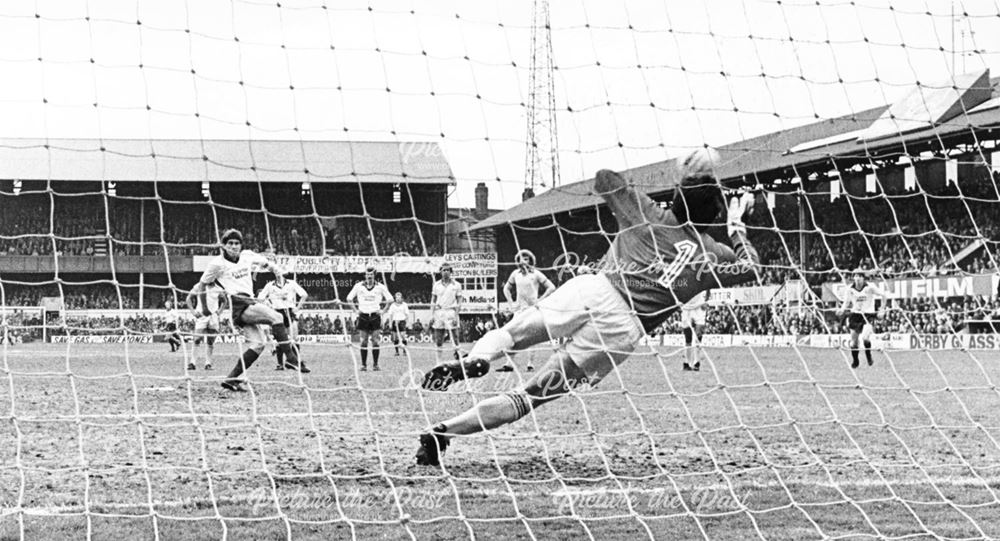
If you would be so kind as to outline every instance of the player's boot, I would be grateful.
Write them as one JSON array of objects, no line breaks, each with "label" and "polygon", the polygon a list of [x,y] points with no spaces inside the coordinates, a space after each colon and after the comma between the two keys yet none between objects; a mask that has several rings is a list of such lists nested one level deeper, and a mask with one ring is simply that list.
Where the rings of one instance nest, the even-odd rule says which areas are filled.
[{"label": "player's boot", "polygon": [[376,364],[374,365],[373,366],[373,371],[380,371],[380,367]]},{"label": "player's boot", "polygon": [[206,363],[204,367],[204,370],[209,371],[214,370],[214,368],[212,364],[210,363]]},{"label": "player's boot", "polygon": [[431,432],[420,435],[420,447],[416,453],[417,465],[435,466],[439,466],[441,457],[449,443],[448,439],[443,433],[445,429],[444,425],[438,425],[433,428]]},{"label": "player's boot", "polygon": [[226,380],[221,383],[221,386],[225,389],[232,392],[248,392],[248,388],[244,385],[246,384],[241,380]]},{"label": "player's boot", "polygon": [[368,370],[366,365],[362,364],[360,370],[360,371],[365,372]]},{"label": "player's boot", "polygon": [[435,391],[445,391],[454,382],[468,378],[478,378],[488,373],[490,366],[488,362],[481,360],[474,361],[463,361],[451,363],[447,363],[436,366],[426,373],[422,385],[423,389]]},{"label": "player's boot", "polygon": [[691,368],[692,371],[700,371],[700,362],[696,362]]},{"label": "player's boot", "polygon": [[687,363],[684,363],[683,366],[683,371],[691,371],[693,370],[691,366]]},{"label": "player's boot", "polygon": [[535,370],[534,369],[533,365],[529,364],[528,366],[527,364],[526,370],[527,372],[531,372]]},{"label": "player's boot", "polygon": [[187,366],[187,370],[191,371],[195,371],[196,370],[196,366],[193,362],[189,362]]},{"label": "player's boot", "polygon": [[513,372],[514,368],[512,364],[507,364],[497,369],[497,372]]},{"label": "player's boot", "polygon": [[282,371],[286,368],[281,364],[278,364],[275,368],[276,371]]},{"label": "player's boot", "polygon": [[311,369],[308,368],[303,361],[292,362],[285,360],[284,364],[284,368],[291,370],[296,370],[302,373],[310,373]]}]

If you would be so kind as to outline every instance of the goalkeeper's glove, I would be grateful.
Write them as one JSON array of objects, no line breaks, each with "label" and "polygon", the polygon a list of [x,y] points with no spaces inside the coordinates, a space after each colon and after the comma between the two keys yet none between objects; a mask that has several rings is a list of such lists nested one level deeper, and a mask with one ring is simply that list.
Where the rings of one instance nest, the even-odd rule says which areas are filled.
[{"label": "goalkeeper's glove", "polygon": [[733,198],[729,203],[727,215],[727,231],[730,236],[736,233],[746,234],[746,227],[744,223],[744,217],[753,206],[754,196],[751,192],[747,192],[738,197]]}]

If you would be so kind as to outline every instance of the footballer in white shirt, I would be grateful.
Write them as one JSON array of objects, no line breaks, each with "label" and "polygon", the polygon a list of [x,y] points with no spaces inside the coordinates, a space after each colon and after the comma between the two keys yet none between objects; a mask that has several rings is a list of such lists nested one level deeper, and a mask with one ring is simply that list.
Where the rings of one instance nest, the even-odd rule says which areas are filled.
[{"label": "footballer in white shirt", "polygon": [[700,371],[700,365],[699,355],[701,351],[700,340],[706,320],[706,307],[708,303],[708,290],[700,293],[686,303],[681,308],[681,326],[685,341],[685,357],[683,371]]},{"label": "footballer in white shirt", "polygon": [[375,267],[367,267],[364,281],[356,283],[346,298],[348,303],[352,303],[355,314],[357,318],[356,327],[360,334],[361,364],[361,371],[366,371],[369,345],[372,349],[373,371],[379,371],[379,367],[381,319],[383,313],[382,304],[388,304],[393,302],[393,298],[384,284],[375,281]]},{"label": "footballer in white shirt", "polygon": [[223,289],[230,302],[232,324],[241,329],[246,339],[247,349],[222,384],[223,388],[236,392],[248,391],[240,377],[259,357],[267,342],[267,334],[264,327],[269,325],[280,350],[284,353],[286,367],[305,373],[311,372],[298,358],[297,352],[292,348],[287,329],[279,312],[257,301],[253,294],[253,272],[262,266],[276,275],[283,274],[282,270],[264,257],[249,250],[243,250],[243,237],[241,232],[235,229],[227,229],[221,236],[221,253],[209,263],[201,278],[192,290],[192,295],[197,295],[203,310],[202,315],[209,315],[206,301],[207,287],[214,284]]},{"label": "footballer in white shirt", "polygon": [[853,284],[845,290],[842,307],[838,310],[838,315],[842,317],[845,312],[849,312],[848,319],[848,327],[850,331],[850,345],[852,356],[852,368],[859,368],[859,340],[864,343],[866,359],[869,366],[873,364],[870,338],[874,331],[873,324],[877,318],[875,303],[875,297],[881,297],[884,303],[889,294],[882,289],[866,281],[865,271],[859,269],[854,272]]},{"label": "footballer in white shirt", "polygon": [[[258,293],[258,300],[263,302],[280,313],[287,329],[292,346],[299,355],[301,362],[301,351],[296,341],[298,332],[297,315],[301,310],[309,294],[293,280],[288,279],[281,275],[276,275],[273,281],[267,283],[263,289]],[[276,370],[284,370],[284,355],[279,348],[276,352],[277,360]]]},{"label": "footballer in white shirt", "polygon": [[[517,267],[511,274],[503,289],[510,311],[515,314],[535,306],[540,301],[552,293],[555,289],[554,284],[540,271],[535,266],[536,260],[534,254],[525,248],[516,253],[515,262]],[[528,350],[527,372],[533,371],[533,350]],[[497,370],[501,372],[510,372],[515,370],[513,362],[509,362]],[[516,301],[514,296],[516,291]]]},{"label": "footballer in white shirt", "polygon": [[166,329],[168,333],[168,342],[171,348],[172,353],[182,348],[182,339],[179,330],[179,317],[173,306],[172,302],[168,300],[165,304],[165,316]]},{"label": "footballer in white shirt", "polygon": [[[217,286],[208,286],[205,297],[206,307],[200,305],[200,301],[195,294],[189,294],[186,300],[188,306],[195,315],[194,343],[195,349],[205,342],[204,357],[204,370],[213,370],[212,359],[214,351],[214,344],[220,331],[220,314],[225,307],[225,292]],[[196,370],[194,359],[197,355],[193,354],[192,358],[188,365],[188,370]],[[211,314],[207,316],[201,315],[206,311]]]},{"label": "footballer in white shirt", "polygon": [[399,355],[400,344],[405,348],[407,344],[406,337],[407,327],[410,315],[410,311],[407,304],[404,301],[402,293],[398,292],[395,295],[395,301],[388,307],[387,314],[390,320],[390,327],[396,356]]},{"label": "footballer in white shirt", "polygon": [[460,359],[457,333],[459,326],[459,314],[462,297],[462,285],[451,277],[452,267],[446,262],[440,269],[441,278],[432,285],[432,321],[431,325],[437,350],[436,351],[439,360],[441,349],[447,336],[454,348],[454,355],[456,360]]}]

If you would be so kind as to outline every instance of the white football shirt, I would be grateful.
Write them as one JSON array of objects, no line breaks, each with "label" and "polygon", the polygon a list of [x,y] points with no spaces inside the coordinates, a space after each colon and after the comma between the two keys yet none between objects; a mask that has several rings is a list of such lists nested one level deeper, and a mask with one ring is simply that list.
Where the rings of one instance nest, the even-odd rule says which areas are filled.
[{"label": "white football shirt", "polygon": [[884,299],[888,297],[888,293],[873,284],[865,284],[860,291],[852,285],[845,290],[845,303],[851,313],[860,314],[871,314],[876,312],[875,303],[876,297],[880,297]]},{"label": "white football shirt", "polygon": [[409,311],[408,306],[405,302],[401,303],[394,303],[389,306],[388,315],[392,321],[407,321],[409,316]]},{"label": "white football shirt", "polygon": [[267,303],[273,308],[277,310],[291,309],[297,306],[299,298],[308,296],[305,290],[292,280],[285,279],[284,284],[280,287],[274,281],[268,282],[258,295],[258,299]]},{"label": "white football shirt", "polygon": [[516,301],[518,305],[525,306],[533,306],[538,302],[539,292],[543,285],[549,282],[548,278],[539,270],[533,268],[526,272],[523,271],[519,268],[512,273],[508,280],[508,284],[514,284],[516,291]]},{"label": "white football shirt", "polygon": [[707,300],[708,291],[703,291],[691,299],[681,307],[682,311],[687,313],[687,315],[692,317],[703,316],[705,313],[705,304]]},{"label": "white football shirt", "polygon": [[209,263],[200,281],[204,285],[218,284],[229,296],[253,297],[253,280],[252,273],[259,267],[266,267],[268,262],[266,258],[249,250],[243,250],[235,264],[220,254]]},{"label": "white football shirt", "polygon": [[460,297],[462,288],[460,283],[453,279],[448,284],[444,284],[441,280],[435,282],[432,289],[432,294],[436,297],[436,302],[442,310],[457,309],[458,299]]},{"label": "white football shirt", "polygon": [[[219,310],[221,296],[225,293],[218,287],[213,285],[206,288],[205,303],[210,314],[216,314]],[[200,295],[198,295],[196,303],[196,310],[198,314],[203,314],[205,311]]]},{"label": "white football shirt", "polygon": [[358,308],[361,313],[370,314],[375,313],[380,311],[382,302],[390,303],[393,302],[393,297],[389,292],[386,286],[380,283],[376,282],[373,287],[369,289],[364,281],[356,283],[347,297],[347,302],[353,302],[356,298],[358,302]]}]

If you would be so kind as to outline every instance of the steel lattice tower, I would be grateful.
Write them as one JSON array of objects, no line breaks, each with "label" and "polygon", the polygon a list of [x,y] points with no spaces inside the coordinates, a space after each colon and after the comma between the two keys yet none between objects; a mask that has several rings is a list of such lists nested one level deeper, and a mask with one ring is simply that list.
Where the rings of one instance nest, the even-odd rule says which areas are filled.
[{"label": "steel lattice tower", "polygon": [[523,199],[532,197],[536,188],[556,187],[560,183],[559,160],[558,156],[552,45],[548,0],[535,0],[531,39],[531,58],[529,76],[529,96],[527,116],[525,189]]}]

